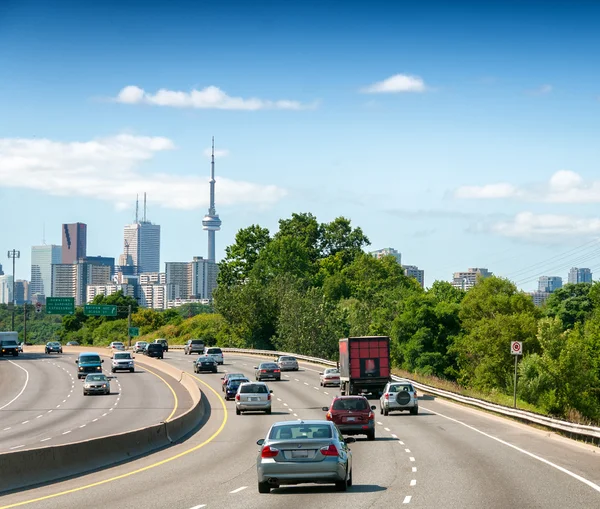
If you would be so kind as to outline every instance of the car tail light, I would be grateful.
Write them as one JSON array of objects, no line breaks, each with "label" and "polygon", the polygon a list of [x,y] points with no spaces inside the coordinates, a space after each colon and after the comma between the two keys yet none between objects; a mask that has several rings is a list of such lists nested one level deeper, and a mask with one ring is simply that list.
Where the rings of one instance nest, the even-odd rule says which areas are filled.
[{"label": "car tail light", "polygon": [[325,456],[336,456],[340,455],[335,445],[331,444],[330,446],[324,447],[320,449],[321,454]]},{"label": "car tail light", "polygon": [[240,395],[238,394],[237,393],[235,397],[236,401],[239,401],[240,399]]},{"label": "car tail light", "polygon": [[265,373],[268,371],[266,370],[261,370],[261,373]]},{"label": "car tail light", "polygon": [[274,373],[278,373],[281,371],[279,369],[275,369],[274,372]]},{"label": "car tail light", "polygon": [[271,400],[271,394],[269,393],[267,397],[267,400]]},{"label": "car tail light", "polygon": [[264,458],[273,458],[277,456],[279,452],[279,450],[275,448],[268,446],[264,446],[262,449],[261,453],[261,457]]},{"label": "car tail light", "polygon": [[414,398],[417,398],[417,391],[414,391]]},{"label": "car tail light", "polygon": [[385,401],[386,400],[389,400],[389,395],[387,392],[384,396]]},{"label": "car tail light", "polygon": [[327,412],[326,417],[326,419],[330,421],[332,420],[332,416],[331,412]]}]

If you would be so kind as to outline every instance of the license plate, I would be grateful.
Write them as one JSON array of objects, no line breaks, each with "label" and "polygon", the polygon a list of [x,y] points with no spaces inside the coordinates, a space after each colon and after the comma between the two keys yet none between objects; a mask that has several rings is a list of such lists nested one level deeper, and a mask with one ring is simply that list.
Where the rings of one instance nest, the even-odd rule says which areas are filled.
[{"label": "license plate", "polygon": [[347,422],[352,422],[356,420],[356,418],[354,417],[347,417]]},{"label": "license plate", "polygon": [[306,450],[294,450],[296,451],[292,451],[292,457],[295,458],[308,458],[308,451]]},{"label": "license plate", "polygon": [[258,401],[259,399],[260,398],[248,397],[248,401]]}]

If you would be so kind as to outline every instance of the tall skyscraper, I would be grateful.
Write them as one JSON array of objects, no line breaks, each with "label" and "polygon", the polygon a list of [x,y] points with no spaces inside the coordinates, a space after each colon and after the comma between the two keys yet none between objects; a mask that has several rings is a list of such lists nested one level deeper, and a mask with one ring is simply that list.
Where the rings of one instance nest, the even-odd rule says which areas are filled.
[{"label": "tall skyscraper", "polygon": [[15,303],[18,305],[22,305],[26,303],[30,302],[30,295],[29,288],[30,284],[29,281],[23,280],[15,280]]},{"label": "tall skyscraper", "polygon": [[220,227],[222,223],[219,217],[216,213],[215,204],[215,181],[214,174],[215,176],[214,146],[214,136],[212,142],[211,169],[210,192],[210,200],[208,212],[204,217],[202,222],[203,226],[203,229],[208,231],[208,261],[215,262],[216,258],[215,253],[215,232],[220,230]]},{"label": "tall skyscraper", "polygon": [[558,276],[540,276],[538,283],[538,292],[546,292],[551,293],[558,289],[562,287],[562,278]]},{"label": "tall skyscraper", "polygon": [[424,270],[419,269],[417,266],[411,265],[402,265],[406,276],[411,277],[417,280],[421,287],[424,287]]},{"label": "tall skyscraper", "polygon": [[160,226],[152,223],[146,219],[146,196],[144,193],[144,213],[142,221],[138,219],[137,208],[136,203],[136,218],[135,223],[124,226],[124,252],[120,260],[137,268],[137,273],[155,272],[159,272],[160,268]]},{"label": "tall skyscraper", "polygon": [[574,267],[570,269],[568,276],[568,283],[572,284],[583,283],[592,283],[592,271],[588,268],[578,268]]},{"label": "tall skyscraper", "polygon": [[62,258],[61,246],[55,245],[44,245],[40,246],[32,246],[31,257],[31,271],[30,296],[41,295],[47,297],[51,296],[52,282],[52,264],[61,264]]},{"label": "tall skyscraper", "polygon": [[169,296],[168,294],[169,300],[180,299],[189,299],[192,293],[191,284],[191,266],[189,262],[166,262],[165,265],[166,283],[170,289]]},{"label": "tall skyscraper", "polygon": [[52,266],[52,297],[74,297],[76,306],[81,306],[87,302],[87,285],[105,285],[111,283],[111,275],[110,266],[102,264],[96,264],[92,262],[81,261],[80,263],[70,264],[56,264]]},{"label": "tall skyscraper", "polygon": [[213,292],[217,286],[218,264],[212,261],[203,259],[202,257],[194,257],[191,263],[191,297],[199,299],[205,299],[212,300]]},{"label": "tall skyscraper", "polygon": [[373,251],[370,254],[374,257],[378,259],[380,259],[386,256],[393,256],[400,265],[401,263],[401,253],[396,250],[397,249],[391,248],[384,248],[379,250]]},{"label": "tall skyscraper", "polygon": [[81,258],[85,258],[87,250],[87,225],[83,223],[76,223],[72,224],[62,224],[62,264],[69,264],[76,263]]},{"label": "tall skyscraper", "polygon": [[0,304],[8,304],[13,302],[13,275],[0,275]]}]

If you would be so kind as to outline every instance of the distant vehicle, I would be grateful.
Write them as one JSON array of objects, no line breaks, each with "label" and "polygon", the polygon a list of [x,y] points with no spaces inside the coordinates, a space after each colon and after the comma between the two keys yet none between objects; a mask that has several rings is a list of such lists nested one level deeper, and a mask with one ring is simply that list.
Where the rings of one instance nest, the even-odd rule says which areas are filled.
[{"label": "distant vehicle", "polygon": [[241,383],[246,383],[251,381],[246,378],[231,378],[224,387],[225,396],[225,400],[234,399],[239,387]]},{"label": "distant vehicle", "polygon": [[273,391],[269,389],[265,383],[260,382],[241,383],[235,396],[236,408],[236,414],[239,415],[246,411],[263,411],[267,414],[271,414],[271,400]]},{"label": "distant vehicle", "polygon": [[233,379],[236,378],[247,378],[245,374],[239,373],[227,373],[221,378],[222,382],[222,391],[225,391],[225,386],[227,385],[228,381]]},{"label": "distant vehicle", "polygon": [[54,341],[52,342],[48,342],[45,347],[45,353],[48,354],[53,353],[57,353],[62,354],[63,352],[62,345],[58,342]]},{"label": "distant vehicle", "polygon": [[368,440],[375,440],[375,415],[373,411],[376,410],[376,406],[370,406],[366,397],[362,396],[341,396],[334,398],[330,407],[323,407],[323,411],[327,411],[326,419],[334,423],[342,433],[349,435],[363,434],[367,436]]},{"label": "distant vehicle", "polygon": [[217,363],[217,364],[222,365],[224,364],[224,360],[223,353],[221,349],[222,348],[214,347],[207,347],[204,351],[205,355],[213,358]]},{"label": "distant vehicle", "polygon": [[335,484],[336,491],[345,491],[352,486],[352,452],[347,446],[356,440],[351,437],[345,438],[331,422],[320,420],[305,420],[278,422],[272,425],[266,437],[257,441],[261,449],[257,459],[258,489],[259,493],[268,494],[271,489],[286,485],[293,485],[306,483]]},{"label": "distant vehicle", "polygon": [[80,344],[76,341],[70,341],[66,343],[66,346],[77,346]]},{"label": "distant vehicle", "polygon": [[112,358],[112,362],[111,371],[113,373],[117,371],[122,370],[129,371],[133,373],[135,371],[134,362],[134,358],[130,352],[115,352]]},{"label": "distant vehicle", "polygon": [[100,358],[99,354],[95,353],[84,353],[80,353],[77,360],[75,360],[75,363],[78,364],[78,379],[85,378],[89,374],[101,373],[102,369],[102,364],[104,360]]},{"label": "distant vehicle", "polygon": [[159,338],[154,340],[154,344],[158,344],[162,345],[164,351],[167,352],[169,348],[168,343],[166,339]]},{"label": "distant vehicle", "polygon": [[380,396],[387,383],[391,381],[390,364],[389,337],[383,336],[352,337],[339,340],[340,391],[342,395],[372,394],[376,397]]},{"label": "distant vehicle", "polygon": [[113,349],[114,350],[125,350],[125,346],[123,342],[120,342],[116,341],[110,343],[109,348]]},{"label": "distant vehicle", "polygon": [[266,379],[279,380],[281,379],[281,372],[278,365],[272,362],[264,362],[254,367],[255,371],[255,378],[258,382]]},{"label": "distant vehicle", "polygon": [[384,392],[380,399],[380,413],[386,415],[393,411],[403,411],[407,410],[414,415],[418,414],[418,399],[416,390],[410,382],[391,382],[385,386]]},{"label": "distant vehicle", "polygon": [[278,365],[281,371],[298,371],[299,367],[298,361],[295,357],[291,356],[280,356],[277,361],[277,365]]},{"label": "distant vehicle", "polygon": [[110,382],[107,377],[103,374],[90,374],[85,377],[83,388],[83,394],[84,396],[92,394],[103,394],[107,395],[110,394]]},{"label": "distant vehicle", "polygon": [[194,372],[199,373],[202,371],[210,371],[217,374],[218,368],[217,363],[212,357],[201,356],[196,359],[198,360],[193,361],[194,365]]},{"label": "distant vehicle", "polygon": [[328,368],[320,373],[320,385],[324,387],[329,386],[340,386],[340,371],[336,368]]},{"label": "distant vehicle", "polygon": [[18,351],[19,353],[23,353],[23,349],[25,345],[24,341],[23,343],[22,341],[18,346]]},{"label": "distant vehicle", "polygon": [[135,353],[143,352],[143,351],[148,343],[145,341],[138,341],[134,344],[133,351]]},{"label": "distant vehicle", "polygon": [[197,339],[191,339],[186,342],[184,349],[184,355],[190,355],[191,353],[195,353],[202,354],[205,348],[204,341]]},{"label": "distant vehicle", "polygon": [[9,355],[18,356],[19,352],[18,333],[13,331],[8,332],[0,332],[0,356]]},{"label": "distant vehicle", "polygon": [[149,343],[145,348],[143,351],[143,355],[145,355],[149,357],[154,357],[158,358],[163,359],[164,355],[163,354],[163,348],[161,344],[159,343]]}]

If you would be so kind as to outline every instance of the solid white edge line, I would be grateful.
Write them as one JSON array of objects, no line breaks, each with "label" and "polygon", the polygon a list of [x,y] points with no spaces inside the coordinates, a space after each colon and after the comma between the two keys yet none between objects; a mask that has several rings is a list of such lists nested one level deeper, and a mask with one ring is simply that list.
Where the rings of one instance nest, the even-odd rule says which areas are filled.
[{"label": "solid white edge line", "polygon": [[410,503],[412,497],[409,495],[410,496],[405,496],[403,503],[403,504],[407,504]]},{"label": "solid white edge line", "polygon": [[26,378],[25,383],[22,388],[20,392],[10,401],[1,407],[0,406],[0,410],[4,409],[15,401],[22,395],[26,388],[28,384],[29,380],[29,372],[24,368],[12,361],[7,361],[10,363],[16,366],[20,369],[26,372]]},{"label": "solid white edge line", "polygon": [[462,425],[482,435],[487,437],[530,457],[537,460],[562,472],[587,485],[596,491],[600,493],[600,486],[585,478],[569,470],[539,456],[494,436],[484,432],[474,427],[456,419],[452,418],[429,409],[425,409],[425,410],[451,421]]}]

